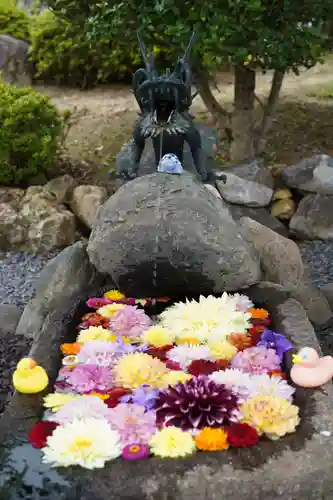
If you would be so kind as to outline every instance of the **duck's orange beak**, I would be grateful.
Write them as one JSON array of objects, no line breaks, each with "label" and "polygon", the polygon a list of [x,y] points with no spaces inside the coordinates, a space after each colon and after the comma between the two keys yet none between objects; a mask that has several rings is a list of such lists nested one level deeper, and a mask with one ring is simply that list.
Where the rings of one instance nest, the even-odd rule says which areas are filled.
[{"label": "duck's orange beak", "polygon": [[295,354],[293,355],[292,356],[292,360],[293,364],[297,364],[301,363],[301,357],[299,355]]}]

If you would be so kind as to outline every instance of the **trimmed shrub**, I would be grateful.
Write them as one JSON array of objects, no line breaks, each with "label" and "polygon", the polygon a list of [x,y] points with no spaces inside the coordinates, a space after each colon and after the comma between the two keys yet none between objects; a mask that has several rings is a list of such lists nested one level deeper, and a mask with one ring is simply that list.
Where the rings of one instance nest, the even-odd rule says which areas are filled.
[{"label": "trimmed shrub", "polygon": [[19,88],[0,82],[0,185],[23,185],[28,183],[30,179],[47,170],[52,164],[56,156],[59,142],[63,129],[63,122],[56,108],[50,101],[49,97],[36,91],[29,87]]},{"label": "trimmed shrub", "polygon": [[30,19],[27,13],[22,10],[16,8],[14,1],[6,0],[0,0],[0,33],[10,35],[18,39],[29,41],[30,39]]}]

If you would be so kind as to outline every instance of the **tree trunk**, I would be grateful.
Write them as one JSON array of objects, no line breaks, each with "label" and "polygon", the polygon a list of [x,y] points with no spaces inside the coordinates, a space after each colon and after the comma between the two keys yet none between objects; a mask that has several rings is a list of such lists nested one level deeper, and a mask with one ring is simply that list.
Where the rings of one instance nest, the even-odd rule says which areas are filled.
[{"label": "tree trunk", "polygon": [[211,113],[214,123],[220,127],[218,128],[230,127],[230,115],[220,104],[216,99],[211,90],[209,80],[209,75],[203,68],[195,70],[196,79],[195,83],[198,90],[201,98],[207,109]]},{"label": "tree trunk", "polygon": [[230,159],[234,162],[242,162],[243,160],[252,159],[254,155],[254,136],[253,132],[254,114],[255,88],[255,72],[248,68],[240,66],[235,66],[234,111],[232,117],[232,128],[233,140],[231,144],[230,155]]},{"label": "tree trunk", "polygon": [[264,108],[264,115],[261,124],[257,133],[257,138],[255,142],[255,150],[256,154],[261,154],[265,151],[267,142],[267,135],[270,130],[272,126],[274,117],[276,110],[285,74],[286,73],[275,70],[273,76],[271,87],[267,102]]}]

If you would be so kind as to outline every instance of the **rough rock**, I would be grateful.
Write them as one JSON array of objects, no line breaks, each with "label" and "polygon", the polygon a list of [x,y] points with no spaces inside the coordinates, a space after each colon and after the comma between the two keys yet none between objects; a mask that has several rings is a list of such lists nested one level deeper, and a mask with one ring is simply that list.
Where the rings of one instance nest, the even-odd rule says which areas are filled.
[{"label": "rough rock", "polygon": [[4,335],[10,334],[14,334],[18,323],[21,316],[22,312],[17,306],[9,304],[0,304],[0,339]]},{"label": "rough rock", "polygon": [[307,195],[299,203],[297,211],[290,221],[290,232],[299,238],[306,239],[316,239],[329,240],[333,239],[333,196],[327,195]]},{"label": "rough rock", "polygon": [[[314,391],[297,388],[295,402],[301,406],[301,423],[294,434],[276,441],[262,440],[258,446],[248,449],[229,450],[221,453],[198,453],[184,460],[162,460],[156,458],[139,461],[134,465],[120,459],[106,464],[105,468],[91,471],[72,467],[55,471],[41,464],[39,451],[25,445],[27,432],[34,425],[40,414],[43,400],[39,395],[26,396],[15,393],[0,422],[0,437],[2,444],[1,468],[7,475],[13,498],[25,498],[26,485],[31,471],[40,479],[40,487],[33,491],[30,499],[39,497],[39,488],[43,487],[43,496],[51,500],[113,500],[121,498],[128,500],[190,500],[220,499],[222,490],[224,498],[277,500],[282,498],[286,500],[320,500],[332,498],[333,449],[331,445],[333,431],[332,416],[332,386],[328,385],[321,390]],[[305,312],[297,302],[271,293],[269,300],[264,287],[261,294],[263,305],[270,308],[275,329],[290,338],[296,350],[306,345],[319,347],[311,324],[307,320]],[[59,347],[49,335],[45,335],[45,343],[39,353],[43,352],[45,356],[39,358],[49,372],[53,372],[54,362],[53,354]],[[21,478],[14,474],[12,456],[15,452],[20,458],[20,464],[28,466],[24,484]],[[72,330],[68,329],[66,341],[72,341]],[[38,342],[33,347],[37,353]],[[254,286],[247,290],[252,294]]]},{"label": "rough rock", "polygon": [[70,201],[75,187],[77,184],[76,180],[70,175],[66,174],[55,178],[49,181],[43,188],[56,196],[58,203],[64,203],[68,204]]},{"label": "rough rock", "polygon": [[118,190],[104,205],[99,212],[97,220],[89,239],[88,252],[90,259],[99,271],[110,275],[124,293],[129,296],[181,296],[193,294],[232,291],[244,286],[248,286],[260,279],[260,269],[252,248],[242,237],[238,228],[225,204],[207,189],[190,174],[175,176],[164,174],[153,174],[128,183]]},{"label": "rough rock", "polygon": [[27,234],[27,230],[23,219],[18,212],[10,202],[0,202],[0,248],[5,249],[9,249],[13,247],[20,247],[24,245],[26,241]]},{"label": "rough rock", "polygon": [[296,204],[294,200],[290,198],[283,198],[285,199],[280,199],[274,202],[270,209],[271,215],[278,218],[282,220],[290,220],[295,213],[296,211]]},{"label": "rough rock", "polygon": [[273,195],[272,201],[287,199],[291,199],[293,196],[291,191],[287,188],[285,188],[281,187],[281,188],[276,190]]},{"label": "rough rock", "polygon": [[296,164],[286,168],[282,174],[283,179],[289,188],[295,188],[301,191],[323,194],[333,194],[333,158],[327,155],[320,154],[305,159]]},{"label": "rough rock", "polygon": [[[201,136],[202,145],[205,157],[205,162],[208,168],[212,170],[215,170],[217,166],[215,159],[215,153],[217,148],[218,140],[216,133],[212,128],[204,124],[196,124]],[[156,173],[155,158],[152,141],[147,139],[140,163],[140,166],[138,174],[139,177],[151,174]],[[197,175],[190,149],[187,143],[185,143],[184,148],[183,160],[182,165],[185,170]],[[122,171],[123,167],[129,163],[129,153],[128,149],[129,145],[126,145],[123,151],[118,154],[116,160],[116,172]],[[117,187],[123,185],[127,181],[121,180],[117,180]],[[111,171],[109,175],[113,176],[113,171]]]},{"label": "rough rock", "polygon": [[235,221],[239,220],[243,217],[248,217],[254,220],[276,232],[283,236],[288,237],[289,232],[287,227],[276,218],[272,216],[266,208],[262,207],[255,208],[249,207],[242,205],[228,204],[228,207]]},{"label": "rough rock", "polygon": [[25,220],[27,228],[27,246],[30,251],[46,251],[55,248],[61,248],[70,245],[75,241],[76,235],[75,217],[71,212],[57,202],[56,197],[39,186],[28,188],[21,204],[20,214]]},{"label": "rough rock", "polygon": [[36,294],[30,301],[25,308],[16,329],[16,334],[32,338],[35,338],[43,332],[48,332],[47,328],[52,329],[56,329],[59,325],[52,325],[52,322],[57,314],[65,317],[66,311],[72,310],[74,303],[77,304],[89,296],[89,292],[92,287],[96,287],[103,281],[103,277],[96,271],[89,261],[86,251],[86,245],[82,242],[76,242],[75,244],[65,249],[46,265],[41,274],[36,286]]},{"label": "rough rock", "polygon": [[108,198],[108,193],[105,187],[90,185],[80,185],[74,189],[70,203],[70,206],[75,215],[87,226],[92,229],[97,213],[101,206],[105,203]]},{"label": "rough rock", "polygon": [[327,283],[320,288],[321,293],[322,292],[333,311],[333,283]]},{"label": "rough rock", "polygon": [[248,164],[244,164],[235,166],[230,169],[223,171],[227,178],[226,184],[220,181],[216,182],[217,187],[223,198],[230,203],[241,204],[253,207],[263,207],[268,205],[272,198],[274,181],[271,173],[256,160]]}]

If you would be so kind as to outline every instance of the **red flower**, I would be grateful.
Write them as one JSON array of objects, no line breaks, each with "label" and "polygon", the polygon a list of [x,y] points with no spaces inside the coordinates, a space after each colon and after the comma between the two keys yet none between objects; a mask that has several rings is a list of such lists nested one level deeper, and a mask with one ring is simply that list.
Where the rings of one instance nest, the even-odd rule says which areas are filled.
[{"label": "red flower", "polygon": [[206,360],[195,360],[191,362],[191,363],[188,367],[188,371],[191,375],[195,376],[202,375],[208,375],[216,371],[221,370],[221,365],[220,365],[216,362],[214,362]]},{"label": "red flower", "polygon": [[265,329],[265,326],[263,325],[256,325],[249,329],[249,331],[251,338],[251,342],[252,346],[256,346],[259,341],[260,341],[261,336],[263,333]]},{"label": "red flower", "polygon": [[166,356],[167,352],[171,350],[174,346],[172,345],[165,345],[167,346],[159,347],[152,347],[148,348],[147,353],[152,357],[160,359],[161,361],[165,361],[167,358]]},{"label": "red flower", "polygon": [[104,402],[109,408],[113,408],[117,406],[119,404],[121,397],[131,393],[131,391],[122,387],[116,387],[107,392],[108,395],[109,393],[109,398],[105,399]]},{"label": "red flower", "polygon": [[182,369],[179,363],[174,362],[170,360],[166,360],[165,363],[165,365],[168,369],[178,371],[182,371]]},{"label": "red flower", "polygon": [[286,380],[287,380],[288,377],[287,377],[286,373],[282,372],[284,371],[278,370],[273,370],[269,372],[268,371],[269,376],[278,376]]},{"label": "red flower", "polygon": [[58,425],[57,423],[50,421],[43,420],[36,423],[36,425],[29,431],[28,436],[29,441],[33,447],[38,448],[42,448],[46,446],[47,442],[47,438],[52,435],[53,432]]},{"label": "red flower", "polygon": [[229,444],[233,447],[247,447],[255,445],[259,441],[259,436],[256,430],[247,424],[245,423],[235,423],[225,429],[228,434],[228,440]]}]

